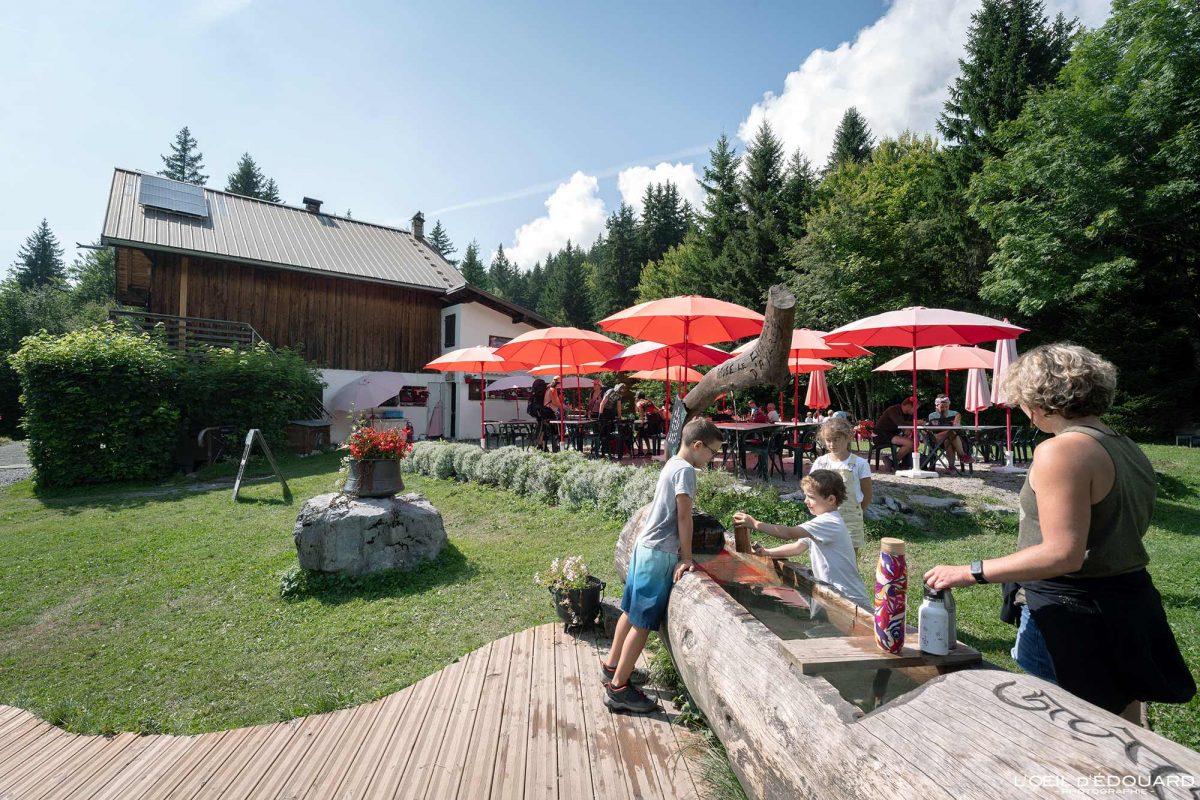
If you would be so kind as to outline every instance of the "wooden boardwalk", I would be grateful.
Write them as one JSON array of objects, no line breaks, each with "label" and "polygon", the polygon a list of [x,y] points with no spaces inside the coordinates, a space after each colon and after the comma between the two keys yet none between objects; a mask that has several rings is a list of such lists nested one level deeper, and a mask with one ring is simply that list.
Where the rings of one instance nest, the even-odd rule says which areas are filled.
[{"label": "wooden boardwalk", "polygon": [[667,712],[644,717],[611,713],[603,704],[597,662],[606,643],[589,634],[570,636],[558,625],[548,624],[497,640],[404,690],[365,705],[279,723],[191,736],[149,735],[84,736],[68,733],[20,709],[0,705],[0,800],[135,800],[139,798],[278,798],[338,798],[467,798],[474,800],[521,798],[696,798],[701,795],[684,752],[695,736],[671,722],[676,714],[663,697]]}]

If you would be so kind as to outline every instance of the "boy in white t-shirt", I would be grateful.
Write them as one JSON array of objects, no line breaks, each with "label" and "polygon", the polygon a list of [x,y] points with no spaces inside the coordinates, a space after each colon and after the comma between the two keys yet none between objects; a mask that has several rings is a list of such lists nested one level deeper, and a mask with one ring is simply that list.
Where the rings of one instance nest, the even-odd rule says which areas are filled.
[{"label": "boy in white t-shirt", "polygon": [[822,424],[818,432],[818,438],[828,451],[813,462],[811,470],[826,469],[836,472],[842,479],[846,487],[847,501],[839,509],[849,531],[856,559],[865,545],[865,512],[871,501],[873,492],[871,472],[868,460],[852,453],[849,448],[854,435],[847,420],[839,417],[833,417]]},{"label": "boy in white t-shirt", "polygon": [[784,558],[810,551],[812,569],[817,580],[833,585],[841,594],[865,608],[872,607],[866,587],[858,571],[849,532],[838,509],[846,498],[846,488],[838,474],[830,470],[814,470],[801,481],[806,506],[814,516],[812,520],[794,527],[761,522],[743,511],[734,512],[733,521],[735,526],[746,526],[780,539],[797,540],[791,543],[768,549],[755,544],[754,553],[775,558]]}]

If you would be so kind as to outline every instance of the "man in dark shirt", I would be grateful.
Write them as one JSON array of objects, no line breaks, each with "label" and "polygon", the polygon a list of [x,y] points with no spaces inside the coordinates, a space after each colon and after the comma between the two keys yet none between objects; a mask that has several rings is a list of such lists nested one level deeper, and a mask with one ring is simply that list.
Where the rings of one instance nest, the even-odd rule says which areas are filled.
[{"label": "man in dark shirt", "polygon": [[897,445],[897,465],[901,464],[913,451],[913,441],[911,437],[912,416],[914,412],[914,398],[908,397],[898,404],[889,407],[881,413],[874,427],[874,442],[876,446],[885,447],[890,444]]}]

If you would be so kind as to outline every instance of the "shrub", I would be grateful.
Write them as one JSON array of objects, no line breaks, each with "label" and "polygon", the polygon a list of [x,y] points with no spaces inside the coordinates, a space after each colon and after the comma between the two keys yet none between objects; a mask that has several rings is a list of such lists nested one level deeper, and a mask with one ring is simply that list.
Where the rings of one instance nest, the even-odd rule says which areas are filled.
[{"label": "shrub", "polygon": [[21,380],[25,417],[21,425],[30,439],[29,454],[38,486],[63,486],[110,481],[158,478],[170,471],[181,417],[175,403],[179,375],[174,356],[147,336],[121,332],[110,323],[57,336],[43,333],[26,338],[20,350],[10,360]]},{"label": "shrub", "polygon": [[660,468],[648,467],[636,468],[630,467],[631,474],[625,483],[623,492],[617,507],[616,518],[627,519],[635,513],[638,509],[652,501],[661,470]]},{"label": "shrub", "polygon": [[431,458],[429,472],[429,476],[439,479],[448,479],[454,477],[454,451],[451,445],[443,445],[437,449]]},{"label": "shrub", "polygon": [[598,470],[602,465],[598,463],[585,461],[574,466],[564,474],[559,483],[558,498],[558,503],[572,510],[577,510],[584,507],[595,507],[598,494],[595,487],[595,480]]},{"label": "shrub", "polygon": [[274,350],[262,342],[251,349],[205,348],[199,357],[183,359],[180,401],[182,414],[189,434],[210,426],[234,426],[239,441],[250,428],[258,428],[271,445],[282,445],[285,435],[285,428],[289,420],[311,416],[309,409],[313,400],[319,398],[324,384],[317,369],[297,351],[285,348]]},{"label": "shrub", "polygon": [[549,505],[557,502],[559,483],[559,478],[550,459],[543,457],[529,459],[534,466],[529,470],[523,486],[524,494],[530,497],[541,501]]},{"label": "shrub", "polygon": [[454,461],[454,467],[456,478],[461,481],[470,481],[475,479],[475,470],[485,451],[481,447],[471,444],[460,444],[455,446]]},{"label": "shrub", "polygon": [[415,443],[409,455],[401,464],[402,471],[418,474],[429,475],[429,467],[431,459],[441,444],[433,441],[421,441]]},{"label": "shrub", "polygon": [[595,479],[596,506],[610,516],[618,515],[623,495],[623,490],[636,470],[611,463],[601,465],[596,472]]}]

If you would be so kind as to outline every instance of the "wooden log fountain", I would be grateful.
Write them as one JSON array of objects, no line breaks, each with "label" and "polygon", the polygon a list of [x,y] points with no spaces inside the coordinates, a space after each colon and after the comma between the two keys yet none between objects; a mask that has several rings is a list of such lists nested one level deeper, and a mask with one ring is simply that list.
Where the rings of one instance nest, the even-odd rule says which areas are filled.
[{"label": "wooden log fountain", "polygon": [[[684,575],[672,591],[667,618],[660,633],[691,696],[725,746],[737,777],[750,798],[906,798],[958,800],[973,798],[1110,797],[1123,788],[1128,796],[1200,798],[1200,755],[1031,676],[1006,672],[984,663],[964,668],[950,661],[896,664],[875,674],[903,673],[917,686],[868,712],[844,698],[836,684],[860,664],[818,666],[811,675],[801,652],[808,641],[830,646],[843,657],[857,648],[865,658],[881,658],[862,645],[873,640],[871,615],[812,578],[804,567],[736,552],[731,542],[719,557],[697,557],[701,569]],[[821,638],[783,638],[732,596],[742,585],[798,594],[823,607],[828,627]],[[615,565],[624,577],[646,508],[630,518],[617,543]],[[960,643],[959,660],[971,660]]]}]

